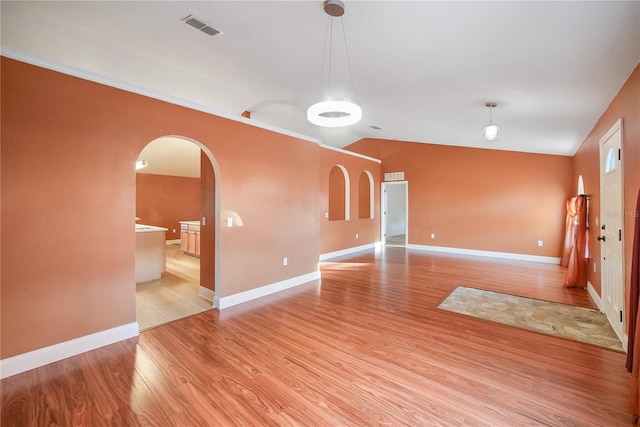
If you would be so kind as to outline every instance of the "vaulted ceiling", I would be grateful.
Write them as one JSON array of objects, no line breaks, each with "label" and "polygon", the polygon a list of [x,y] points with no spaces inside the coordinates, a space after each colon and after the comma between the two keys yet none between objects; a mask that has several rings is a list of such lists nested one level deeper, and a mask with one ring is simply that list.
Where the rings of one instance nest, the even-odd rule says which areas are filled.
[{"label": "vaulted ceiling", "polygon": [[[323,11],[323,1],[109,1],[73,2],[1,1],[2,52],[17,52],[101,75],[120,82],[238,116],[244,111],[251,111],[251,119],[320,139],[325,144],[342,147],[365,137],[565,155],[572,155],[640,60],[640,1],[483,2],[371,1],[346,0],[343,18],[329,18]],[[363,107],[363,120],[352,127],[327,129],[308,123],[305,109],[329,94],[352,99]],[[334,40],[332,44],[332,83],[328,87],[322,76],[327,20],[334,19]],[[490,119],[485,102],[496,102],[492,120],[503,128],[499,139],[490,143],[482,139],[480,132]],[[192,14],[223,33],[211,37],[181,21]],[[346,38],[352,74],[348,76],[343,34]]]}]

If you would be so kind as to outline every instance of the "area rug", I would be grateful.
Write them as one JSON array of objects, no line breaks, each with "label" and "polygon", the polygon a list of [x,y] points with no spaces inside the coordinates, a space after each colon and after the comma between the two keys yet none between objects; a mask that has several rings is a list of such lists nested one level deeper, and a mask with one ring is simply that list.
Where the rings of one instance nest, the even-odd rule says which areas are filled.
[{"label": "area rug", "polygon": [[571,339],[623,352],[622,344],[608,322],[606,316],[598,310],[529,298],[459,286],[437,307],[440,309],[450,311],[550,335]]}]

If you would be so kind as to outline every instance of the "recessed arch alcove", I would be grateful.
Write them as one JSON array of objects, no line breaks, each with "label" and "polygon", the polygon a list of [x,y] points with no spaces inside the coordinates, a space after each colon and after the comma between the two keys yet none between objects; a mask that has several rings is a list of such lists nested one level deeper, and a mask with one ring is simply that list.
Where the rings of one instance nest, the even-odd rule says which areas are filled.
[{"label": "recessed arch alcove", "polygon": [[342,165],[336,165],[332,167],[329,176],[329,220],[331,221],[350,220],[350,181],[347,169]]},{"label": "recessed arch alcove", "polygon": [[359,219],[370,219],[374,218],[374,181],[372,173],[367,170],[361,172],[359,179],[358,192]]}]

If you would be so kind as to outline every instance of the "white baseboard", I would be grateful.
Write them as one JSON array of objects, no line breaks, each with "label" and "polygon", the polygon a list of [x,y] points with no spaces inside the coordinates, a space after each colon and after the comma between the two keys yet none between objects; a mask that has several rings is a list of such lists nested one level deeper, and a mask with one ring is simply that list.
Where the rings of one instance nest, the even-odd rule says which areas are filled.
[{"label": "white baseboard", "polygon": [[166,240],[166,245],[180,244],[181,243],[181,239],[173,239],[169,240]]},{"label": "white baseboard", "polygon": [[76,355],[120,341],[134,337],[139,336],[139,326],[137,322],[128,324],[95,333],[25,353],[0,360],[0,378],[5,378]]},{"label": "white baseboard", "polygon": [[590,296],[600,311],[603,312],[603,308],[602,301],[600,295],[598,295],[593,286],[588,280],[587,283],[587,290]]},{"label": "white baseboard", "polygon": [[211,301],[214,301],[214,291],[201,285],[199,285],[198,294],[199,296]]},{"label": "white baseboard", "polygon": [[407,249],[421,250],[425,251],[440,252],[455,254],[480,256],[516,260],[537,262],[555,264],[560,264],[560,258],[543,256],[539,256],[522,254],[490,251],[467,249],[456,248],[436,246],[419,245],[413,244],[406,245]]},{"label": "white baseboard", "polygon": [[324,261],[329,259],[338,257],[352,254],[358,252],[374,249],[380,246],[380,242],[377,242],[350,248],[323,254],[320,254],[319,259],[320,261]]},{"label": "white baseboard", "polygon": [[314,271],[314,272],[281,281],[260,287],[221,298],[217,296],[214,297],[214,306],[221,310],[232,306],[246,302],[275,293],[300,285],[307,283],[311,281],[320,279],[320,271]]}]

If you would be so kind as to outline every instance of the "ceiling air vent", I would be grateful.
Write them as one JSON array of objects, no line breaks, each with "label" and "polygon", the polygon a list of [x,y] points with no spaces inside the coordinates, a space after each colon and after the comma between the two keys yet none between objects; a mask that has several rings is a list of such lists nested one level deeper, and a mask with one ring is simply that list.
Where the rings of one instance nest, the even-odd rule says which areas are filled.
[{"label": "ceiling air vent", "polygon": [[210,36],[213,36],[217,34],[221,34],[221,32],[213,27],[202,20],[193,16],[194,15],[190,15],[182,19],[182,21],[191,26],[201,31]]}]

